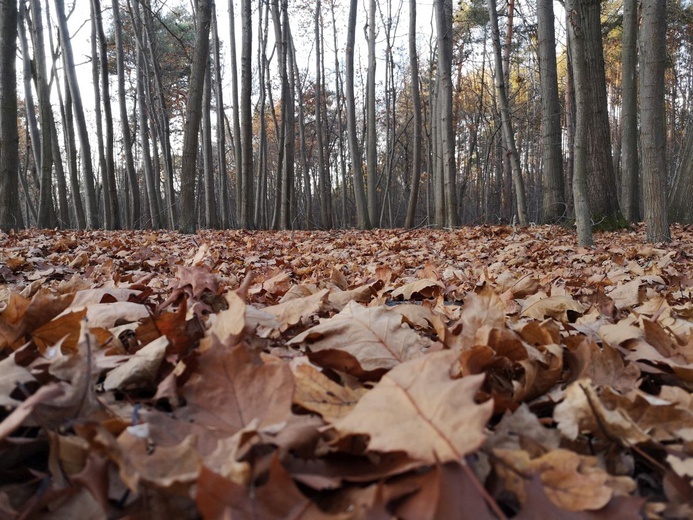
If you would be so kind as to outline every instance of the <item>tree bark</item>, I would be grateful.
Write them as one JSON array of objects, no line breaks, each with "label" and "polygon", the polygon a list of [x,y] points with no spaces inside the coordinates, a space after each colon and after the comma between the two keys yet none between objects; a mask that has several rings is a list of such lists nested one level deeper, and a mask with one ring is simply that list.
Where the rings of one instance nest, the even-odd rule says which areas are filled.
[{"label": "tree bark", "polygon": [[186,114],[184,128],[184,138],[182,154],[181,181],[181,212],[179,220],[181,231],[192,234],[197,228],[195,205],[195,183],[197,168],[197,157],[205,74],[209,52],[209,39],[211,19],[212,0],[197,0],[197,25],[194,51],[189,86],[189,94],[186,106]]},{"label": "tree bark", "polygon": [[356,114],[354,88],[354,58],[355,28],[358,4],[357,0],[350,0],[346,52],[346,76],[345,80],[347,112],[347,128],[354,184],[358,227],[362,229],[371,229],[371,224],[368,212],[364,182],[361,153],[356,130]]},{"label": "tree bark", "polygon": [[231,74],[231,94],[233,131],[232,138],[234,145],[235,175],[236,181],[236,218],[240,223],[242,202],[245,196],[242,172],[243,156],[242,158],[243,151],[241,138],[240,113],[238,86],[238,74],[235,27],[234,0],[229,0],[229,17],[230,41],[229,45],[231,64],[230,62]]},{"label": "tree bark", "polygon": [[13,229],[17,230],[24,227],[24,222],[19,202],[19,145],[17,121],[16,60],[17,38],[17,2],[12,1],[0,1],[0,69],[2,73],[0,77],[0,231],[8,232]]},{"label": "tree bark", "polygon": [[586,43],[582,28],[585,22],[583,18],[577,18],[578,12],[573,10],[581,0],[570,0],[565,4],[569,14],[569,36],[571,59],[575,88],[576,117],[575,117],[573,193],[578,240],[579,246],[588,246],[593,244],[590,206],[589,205],[587,181],[589,128],[591,122],[589,105],[590,101],[590,89],[588,83],[587,61],[584,59]]},{"label": "tree bark", "polygon": [[562,154],[560,110],[556,64],[555,37],[553,0],[538,0],[537,5],[538,32],[539,38],[538,47],[541,85],[542,125],[542,214],[541,219],[543,223],[554,223],[567,216],[564,195],[563,160]]},{"label": "tree bark", "polygon": [[219,224],[223,229],[228,228],[230,224],[229,211],[229,194],[226,161],[226,139],[224,121],[224,110],[222,80],[222,66],[220,52],[220,43],[219,39],[217,18],[215,5],[213,13],[212,30],[214,68],[215,73],[214,88],[214,93],[216,100],[216,138],[220,205]]},{"label": "tree bark", "polygon": [[[587,189],[591,216],[595,226],[601,229],[614,229],[623,226],[625,222],[619,210],[616,185],[614,176],[607,105],[606,87],[600,13],[601,2],[597,0],[569,0],[565,3],[569,19],[568,23],[573,50],[572,57],[575,75],[576,105],[580,103],[577,99],[578,90],[583,89],[584,105],[575,107],[577,111],[582,110],[586,120],[586,127],[589,137],[583,144],[586,148],[587,162],[585,166]],[[578,124],[576,120],[576,142],[578,139]]]},{"label": "tree bark", "polygon": [[652,242],[669,242],[671,238],[667,215],[666,183],[667,179],[666,144],[665,70],[667,50],[666,45],[666,0],[643,0],[642,22],[640,42],[640,52],[641,60],[639,81],[640,85],[640,103],[641,137],[643,176],[643,199],[647,241]]},{"label": "tree bark", "polygon": [[637,52],[638,0],[624,0],[623,7],[622,62],[622,100],[621,123],[621,206],[625,219],[630,222],[640,221],[639,194],[638,126],[637,101]]}]

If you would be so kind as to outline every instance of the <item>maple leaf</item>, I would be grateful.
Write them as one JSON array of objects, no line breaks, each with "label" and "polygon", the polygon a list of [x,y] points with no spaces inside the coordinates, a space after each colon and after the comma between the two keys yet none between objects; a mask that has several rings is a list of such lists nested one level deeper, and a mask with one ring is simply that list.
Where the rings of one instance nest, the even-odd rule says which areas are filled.
[{"label": "maple leaf", "polygon": [[309,353],[309,357],[318,364],[350,372],[356,375],[388,370],[407,360],[422,356],[424,352],[432,343],[402,323],[402,316],[383,307],[364,307],[351,302],[338,314],[309,329],[290,340],[287,345],[305,345]]},{"label": "maple leaf", "polygon": [[501,328],[505,326],[505,311],[503,303],[491,286],[485,285],[478,294],[470,293],[465,300],[460,319],[450,327],[454,333],[461,328],[461,334],[452,337],[445,343],[449,347],[458,350],[466,350],[476,345],[476,335],[478,330],[483,327],[496,328]]},{"label": "maple leaf", "polygon": [[188,404],[178,411],[179,418],[188,421],[192,421],[207,428],[233,434],[257,418],[260,426],[284,423],[291,415],[291,403],[293,391],[293,377],[287,364],[266,364],[255,354],[242,344],[232,347],[227,347],[214,340],[212,346],[199,356],[199,365],[196,371],[181,389],[181,394]]},{"label": "maple leaf", "polygon": [[452,379],[449,374],[451,366],[457,355],[453,352],[446,351],[428,354],[423,357],[400,364],[385,375],[373,389],[362,397],[350,413],[333,424],[340,438],[352,435],[369,435],[368,449],[376,451],[404,451],[411,457],[430,464],[458,460],[477,449],[485,440],[484,429],[492,413],[493,401],[477,405],[473,399],[484,380],[484,375]]}]

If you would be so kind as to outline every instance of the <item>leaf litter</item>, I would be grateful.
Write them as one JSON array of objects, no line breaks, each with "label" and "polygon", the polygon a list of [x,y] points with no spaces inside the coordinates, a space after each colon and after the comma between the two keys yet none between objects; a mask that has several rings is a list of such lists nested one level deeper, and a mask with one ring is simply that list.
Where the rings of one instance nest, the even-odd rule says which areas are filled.
[{"label": "leaf litter", "polygon": [[672,244],[644,245],[643,229],[597,234],[595,248],[577,248],[573,234],[563,228],[483,226],[452,231],[416,230],[255,232],[251,231],[202,231],[194,235],[150,231],[88,232],[29,230],[0,237],[0,456],[0,518],[69,518],[412,519],[491,518],[670,519],[693,518],[693,236],[688,228],[674,227]]}]

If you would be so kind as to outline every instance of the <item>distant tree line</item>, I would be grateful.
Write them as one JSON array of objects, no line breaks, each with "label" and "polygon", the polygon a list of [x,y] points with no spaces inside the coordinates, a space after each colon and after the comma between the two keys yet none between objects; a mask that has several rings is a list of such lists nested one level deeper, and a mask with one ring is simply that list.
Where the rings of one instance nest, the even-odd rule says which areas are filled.
[{"label": "distant tree line", "polygon": [[455,226],[486,223],[575,223],[580,243],[590,244],[593,229],[615,229],[644,219],[651,242],[669,240],[669,221],[693,223],[693,9],[690,0],[565,0],[561,12],[554,12],[554,0],[434,0],[429,31],[422,32],[416,0],[318,1],[230,0],[225,7],[208,0],[174,6],[161,0],[89,0],[90,49],[78,49],[90,57],[91,81],[77,71],[71,18],[79,15],[62,0],[4,0],[0,1],[0,230],[29,226],[77,228],[176,228],[190,233],[199,228],[293,229],[298,228]]}]

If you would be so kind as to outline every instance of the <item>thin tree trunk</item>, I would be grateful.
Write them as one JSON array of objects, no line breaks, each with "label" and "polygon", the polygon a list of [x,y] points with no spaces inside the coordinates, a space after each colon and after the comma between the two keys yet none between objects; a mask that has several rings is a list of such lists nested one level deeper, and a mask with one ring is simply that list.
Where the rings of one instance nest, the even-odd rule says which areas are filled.
[{"label": "thin tree trunk", "polygon": [[366,144],[366,157],[367,171],[366,178],[368,211],[369,219],[372,225],[376,225],[378,221],[377,178],[377,143],[375,86],[376,64],[376,41],[375,20],[376,0],[369,0],[369,16],[366,37],[368,44],[367,94],[366,103],[367,121]]},{"label": "thin tree trunk", "polygon": [[451,73],[452,65],[452,0],[435,0],[436,16],[436,26],[438,42],[438,66],[440,75],[439,104],[440,137],[443,166],[443,178],[445,202],[445,226],[455,228],[458,224],[456,182],[455,148],[453,124],[452,85]]},{"label": "thin tree trunk", "polygon": [[637,99],[637,50],[638,0],[624,0],[623,5],[622,62],[622,95],[621,128],[621,206],[625,219],[630,222],[640,221],[639,194],[638,128]]},{"label": "thin tree trunk", "polygon": [[241,108],[241,133],[242,163],[241,167],[242,185],[241,212],[240,224],[244,229],[253,227],[252,217],[253,183],[252,129],[252,102],[251,98],[252,90],[252,31],[251,0],[241,0],[242,36],[241,63],[241,94],[239,103]]},{"label": "thin tree trunk", "polygon": [[226,162],[226,146],[224,122],[224,111],[222,81],[222,68],[220,52],[220,46],[216,10],[215,6],[212,15],[212,31],[213,53],[215,77],[214,86],[214,93],[216,100],[216,135],[217,157],[219,181],[220,215],[220,226],[223,228],[228,228],[230,223],[229,212],[229,195]]},{"label": "thin tree trunk", "polygon": [[405,223],[405,228],[412,228],[414,225],[414,220],[416,212],[421,174],[421,136],[422,126],[421,101],[419,89],[419,69],[416,42],[416,0],[409,0],[410,17],[409,22],[409,57],[411,73],[411,80],[410,85],[413,107],[414,126],[413,135],[413,152],[411,178],[411,189],[409,198]]},{"label": "thin tree trunk", "polygon": [[39,117],[41,125],[40,132],[40,193],[39,197],[38,226],[48,228],[55,227],[56,220],[52,194],[52,177],[53,157],[50,124],[52,119],[50,99],[46,69],[45,45],[43,35],[43,19],[40,0],[31,0],[30,4],[32,19],[30,24],[32,35],[34,55],[34,69],[39,107]]},{"label": "thin tree trunk", "polygon": [[124,56],[122,36],[122,22],[118,0],[111,0],[114,29],[117,73],[118,91],[118,100],[121,128],[121,136],[125,158],[126,175],[130,186],[129,192],[132,210],[130,222],[128,223],[130,228],[135,228],[139,226],[141,218],[140,213],[140,196],[132,151],[132,138],[129,126],[125,93],[125,71]]},{"label": "thin tree trunk", "polygon": [[242,200],[245,198],[245,193],[243,183],[242,167],[243,163],[243,150],[241,136],[240,115],[240,111],[238,89],[238,72],[236,46],[234,5],[234,0],[229,0],[230,34],[230,42],[229,46],[230,50],[231,85],[233,132],[232,137],[234,144],[235,174],[236,180],[236,202],[237,212],[236,217],[239,222],[241,221]]},{"label": "thin tree trunk", "polygon": [[670,242],[671,238],[667,215],[666,182],[667,178],[666,143],[665,70],[667,52],[666,45],[666,0],[643,0],[643,12],[640,45],[641,64],[640,69],[640,99],[641,141],[643,161],[643,195],[645,223],[648,242]]},{"label": "thin tree trunk", "polygon": [[546,223],[554,223],[567,216],[564,195],[563,162],[561,136],[560,108],[556,64],[555,38],[553,0],[537,0],[537,14],[539,39],[538,46],[541,89],[542,129],[542,213],[541,222]]},{"label": "thin tree trunk", "polygon": [[[574,19],[569,26],[569,40],[572,59],[575,88],[576,113],[575,130],[574,157],[573,192],[578,242],[579,246],[588,246],[593,244],[590,207],[588,201],[587,173],[588,163],[588,150],[590,115],[589,116],[590,90],[588,84],[587,63],[584,57],[586,51],[584,37],[581,32],[584,20]],[[569,0],[566,4],[566,9],[570,13],[577,2],[583,0]]]},{"label": "thin tree trunk", "polygon": [[63,49],[65,64],[65,71],[74,107],[74,115],[76,120],[82,156],[82,167],[87,205],[86,218],[89,228],[98,228],[99,224],[96,193],[94,185],[94,178],[88,128],[86,122],[80,88],[75,69],[75,65],[71,42],[66,19],[64,5],[64,0],[55,0],[56,14],[61,42]]},{"label": "thin tree trunk", "polygon": [[351,0],[350,4],[347,39],[346,56],[346,79],[347,127],[352,169],[354,181],[358,228],[370,230],[371,224],[367,208],[363,174],[361,152],[358,141],[356,129],[356,113],[354,89],[354,57],[355,29],[358,4],[357,0]]},{"label": "thin tree trunk", "polygon": [[498,22],[498,15],[496,9],[496,0],[487,0],[490,19],[496,69],[495,75],[501,119],[502,131],[507,151],[506,153],[510,162],[517,204],[517,216],[520,225],[525,226],[528,222],[526,201],[523,177],[512,124],[508,97],[503,69]]}]

